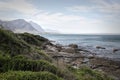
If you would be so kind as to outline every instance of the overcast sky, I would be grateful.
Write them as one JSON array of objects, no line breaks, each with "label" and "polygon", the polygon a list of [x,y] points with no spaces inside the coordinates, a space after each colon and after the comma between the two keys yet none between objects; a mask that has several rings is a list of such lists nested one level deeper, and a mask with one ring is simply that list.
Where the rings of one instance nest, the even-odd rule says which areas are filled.
[{"label": "overcast sky", "polygon": [[106,33],[115,34],[120,34],[120,0],[0,0],[0,19],[5,20],[22,19],[28,20],[29,21],[31,20],[37,23],[43,27],[45,29],[51,29],[59,31],[63,33],[67,33],[72,34],[70,33],[81,34],[102,34]]}]

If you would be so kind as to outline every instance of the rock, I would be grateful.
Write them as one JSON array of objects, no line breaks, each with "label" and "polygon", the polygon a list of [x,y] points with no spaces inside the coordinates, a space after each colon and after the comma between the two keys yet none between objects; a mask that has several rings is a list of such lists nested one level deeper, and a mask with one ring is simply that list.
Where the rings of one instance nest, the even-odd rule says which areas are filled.
[{"label": "rock", "polygon": [[120,49],[113,49],[113,53],[114,53],[118,51],[120,51]]},{"label": "rock", "polygon": [[79,52],[90,52],[90,51],[83,49],[78,49]]},{"label": "rock", "polygon": [[89,59],[91,59],[95,57],[95,54],[90,52],[80,51],[78,52],[82,55],[81,56],[85,57]]},{"label": "rock", "polygon": [[47,41],[41,45],[42,50],[43,49],[47,49],[48,46],[55,46],[49,41]]},{"label": "rock", "polygon": [[95,47],[98,49],[107,49],[105,47],[97,46]]},{"label": "rock", "polygon": [[91,61],[89,61],[92,69],[96,69],[96,70],[100,69],[110,75],[112,75],[119,78],[118,80],[120,80],[120,61],[116,61],[105,58],[101,58],[97,57],[95,58],[89,60]]},{"label": "rock", "polygon": [[93,69],[97,69],[101,67],[103,67],[103,65],[94,65],[90,67]]},{"label": "rock", "polygon": [[78,45],[76,44],[69,44],[68,47],[74,48],[78,48]]},{"label": "rock", "polygon": [[72,66],[73,68],[78,69],[79,69],[79,65],[77,63],[73,63]]},{"label": "rock", "polygon": [[64,49],[63,47],[61,51],[63,52],[72,53],[76,53],[78,51],[76,49],[69,47],[64,47]]},{"label": "rock", "polygon": [[55,41],[51,40],[50,39],[51,44],[53,41],[55,44]]},{"label": "rock", "polygon": [[88,58],[84,58],[84,61],[83,59],[82,63],[86,63],[90,61],[89,60]]},{"label": "rock", "polygon": [[49,45],[46,45],[46,49],[49,51],[58,52],[57,48]]},{"label": "rock", "polygon": [[93,54],[89,54],[87,55],[88,59],[93,59],[94,57],[94,55]]},{"label": "rock", "polygon": [[76,44],[71,44],[69,45],[65,47],[66,46],[62,47],[62,51],[61,49],[62,52],[73,53],[78,53],[79,49],[78,50],[78,45]]},{"label": "rock", "polygon": [[60,44],[56,44],[55,46],[57,49],[59,53],[62,49],[62,45]]}]

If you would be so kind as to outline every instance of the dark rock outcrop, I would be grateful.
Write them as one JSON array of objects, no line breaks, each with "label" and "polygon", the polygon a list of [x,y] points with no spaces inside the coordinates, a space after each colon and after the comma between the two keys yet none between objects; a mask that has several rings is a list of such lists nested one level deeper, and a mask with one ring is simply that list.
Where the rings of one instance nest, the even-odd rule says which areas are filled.
[{"label": "dark rock outcrop", "polygon": [[107,49],[105,47],[97,46],[95,47],[98,49]]},{"label": "dark rock outcrop", "polygon": [[118,51],[120,51],[120,49],[113,49],[113,53],[114,53]]},{"label": "dark rock outcrop", "polygon": [[120,76],[119,73],[120,75],[120,61],[115,61],[103,58],[101,58],[95,57],[97,58],[90,59],[91,68],[93,69],[100,70],[104,71],[105,72],[110,75],[116,76],[118,79],[119,77],[119,79],[116,80],[119,80],[120,79]]},{"label": "dark rock outcrop", "polygon": [[68,47],[74,48],[78,48],[78,45],[76,44],[69,44]]}]

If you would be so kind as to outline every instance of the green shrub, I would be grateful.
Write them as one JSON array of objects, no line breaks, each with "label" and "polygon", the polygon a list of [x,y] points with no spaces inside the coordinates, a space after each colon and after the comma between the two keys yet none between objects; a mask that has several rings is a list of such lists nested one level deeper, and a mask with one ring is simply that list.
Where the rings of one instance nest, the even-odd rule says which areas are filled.
[{"label": "green shrub", "polygon": [[18,36],[12,32],[7,30],[0,29],[0,50],[5,53],[8,54],[10,54],[12,56],[23,53],[27,53],[30,52],[30,48],[32,48],[23,40],[18,38]]},{"label": "green shrub", "polygon": [[15,70],[29,71],[49,71],[53,73],[58,73],[56,72],[57,68],[55,66],[48,62],[41,60],[29,60],[21,59],[17,59],[13,58],[15,59],[10,59],[9,61],[5,62],[4,66],[3,64],[3,69],[4,71]]},{"label": "green shrub", "polygon": [[40,59],[46,60],[50,62],[52,62],[52,58],[49,57],[51,56],[49,56],[42,51],[43,50],[36,49],[34,50],[38,52],[37,53],[42,57]]},{"label": "green shrub", "polygon": [[6,72],[10,70],[17,71],[21,70],[22,71],[36,71],[34,72],[43,71],[47,71],[57,75],[60,76],[62,75],[62,72],[57,68],[53,65],[51,65],[53,64],[43,60],[34,60],[26,59],[25,57],[21,56],[16,56],[18,57],[8,58],[4,57],[0,57],[0,68],[1,72]]},{"label": "green shrub", "polygon": [[19,34],[20,37],[29,44],[39,46],[41,46],[43,43],[48,41],[49,40],[45,38],[38,35],[34,35],[29,33],[22,33],[24,34]]},{"label": "green shrub", "polygon": [[10,60],[10,57],[5,55],[0,54],[0,72],[4,71],[3,70],[3,68],[4,64]]},{"label": "green shrub", "polygon": [[9,72],[8,72],[0,74],[0,80],[64,80],[51,73],[47,72],[37,72],[23,71],[11,71]]},{"label": "green shrub", "polygon": [[20,34],[16,34],[8,30],[5,30],[0,28],[0,54],[6,54],[4,55],[9,54],[12,58],[13,56],[22,55],[27,55],[29,58],[39,60],[39,59],[43,59],[48,61],[52,61],[51,60],[47,55],[42,52],[41,51],[42,44],[46,43],[44,42],[48,42],[48,41],[47,39],[42,37],[38,35],[35,35],[27,33]]},{"label": "green shrub", "polygon": [[23,55],[18,55],[11,58],[14,59],[25,60],[29,59],[29,58]]},{"label": "green shrub", "polygon": [[[37,60],[41,59],[49,61],[51,61],[51,60],[47,55],[40,51],[42,50],[40,48],[43,43],[48,41],[48,40],[44,38],[39,36],[40,35],[35,35],[27,33],[20,34],[16,34],[8,30],[5,30],[0,28],[0,54],[5,54],[5,55],[7,54],[11,56],[12,57],[19,55],[27,55],[29,58]],[[39,49],[36,49],[37,46]]]},{"label": "green shrub", "polygon": [[75,69],[71,67],[69,67],[69,70],[75,74],[78,79],[79,80],[114,80],[110,77],[109,77],[105,74],[101,72],[97,71],[91,69],[86,67],[78,69]]}]

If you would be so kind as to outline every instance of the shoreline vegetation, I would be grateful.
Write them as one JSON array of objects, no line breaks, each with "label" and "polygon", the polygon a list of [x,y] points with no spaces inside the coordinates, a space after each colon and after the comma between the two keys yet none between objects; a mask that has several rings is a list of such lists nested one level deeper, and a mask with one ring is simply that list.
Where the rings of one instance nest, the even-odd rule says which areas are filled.
[{"label": "shoreline vegetation", "polygon": [[[17,34],[19,33],[14,33],[11,31],[0,28],[0,80],[120,80],[120,63],[119,61],[115,61],[103,58],[96,57],[94,54],[86,50],[82,50],[77,47],[79,46],[75,44],[71,44],[67,46],[65,46],[58,44],[53,44],[47,39],[38,35],[34,35],[29,33],[25,33]],[[96,48],[100,48],[99,46]]]}]

